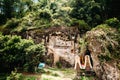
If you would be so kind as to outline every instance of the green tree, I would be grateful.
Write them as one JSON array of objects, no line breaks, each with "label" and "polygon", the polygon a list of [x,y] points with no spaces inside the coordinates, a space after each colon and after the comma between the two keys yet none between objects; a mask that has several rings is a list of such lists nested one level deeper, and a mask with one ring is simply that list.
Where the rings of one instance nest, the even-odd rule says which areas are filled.
[{"label": "green tree", "polygon": [[101,4],[101,10],[102,8],[101,16],[102,14],[102,19],[105,20],[112,17],[116,17],[116,18],[120,19],[120,14],[119,16],[120,12],[120,8],[119,10],[120,4],[119,6],[120,2],[119,0],[94,0],[97,2]]},{"label": "green tree", "polygon": [[13,17],[19,18],[23,17],[26,11],[31,11],[32,8],[31,7],[33,3],[33,1],[31,0],[1,0],[0,3],[0,7],[2,11],[2,12],[6,17],[7,18],[15,18]]},{"label": "green tree", "polygon": [[16,18],[20,18],[24,16],[27,12],[32,11],[32,9],[33,1],[31,0],[15,0],[14,5],[13,4],[15,13],[14,15]]},{"label": "green tree", "polygon": [[112,27],[117,28],[117,29],[120,28],[120,21],[116,18],[112,18],[108,19],[104,22],[107,24]]},{"label": "green tree", "polygon": [[26,48],[26,63],[24,65],[24,71],[30,72],[34,72],[35,71],[35,67],[37,67],[39,63],[44,61],[44,57],[43,54],[45,51],[45,46],[44,48],[43,44],[35,44],[37,45],[28,46],[30,47]]},{"label": "green tree", "polygon": [[0,25],[5,23],[6,19],[4,14],[3,13],[3,0],[0,0]]},{"label": "green tree", "polygon": [[94,26],[100,23],[101,23],[101,17],[100,12],[101,14],[101,9],[100,4],[96,2],[93,0],[76,0],[71,3],[73,10],[71,12],[70,16],[77,19],[81,20],[85,20],[85,23],[86,21],[89,25]]},{"label": "green tree", "polygon": [[110,17],[111,13],[110,13],[112,9],[110,9],[111,4],[112,5],[111,1],[113,0],[94,0],[99,3],[100,3],[102,13],[101,11],[101,17],[104,21],[105,20]]},{"label": "green tree", "polygon": [[[39,58],[43,52],[42,49],[44,48],[38,47],[41,45],[35,45],[35,43],[31,40],[21,39],[21,38],[20,36],[16,36],[4,35],[6,36],[0,35],[0,64],[1,64],[0,68],[4,70],[7,69],[12,70],[16,67],[22,67],[22,69],[25,64],[30,62],[28,59],[29,58],[31,59],[31,62],[34,62],[32,61],[33,60],[35,60],[36,59],[40,52],[40,54]],[[33,59],[33,55],[34,53],[34,57]],[[33,66],[35,65],[30,64]],[[37,62],[34,61],[35,63]],[[33,53],[30,53],[31,52]],[[38,55],[35,55],[36,54]]]},{"label": "green tree", "polygon": [[120,5],[118,4],[120,4],[120,0],[110,0],[109,5],[109,10],[110,8],[109,14],[109,18],[114,17],[118,18],[120,21],[120,8],[119,10]]},{"label": "green tree", "polygon": [[5,14],[6,18],[12,18],[13,16],[14,9],[13,4],[14,4],[14,0],[3,0],[3,13]]}]

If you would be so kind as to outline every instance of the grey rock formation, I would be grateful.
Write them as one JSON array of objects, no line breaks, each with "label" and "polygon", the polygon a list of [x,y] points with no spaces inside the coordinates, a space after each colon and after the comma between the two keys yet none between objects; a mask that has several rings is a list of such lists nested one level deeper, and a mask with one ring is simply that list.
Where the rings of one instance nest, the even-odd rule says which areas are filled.
[{"label": "grey rock formation", "polygon": [[118,45],[117,41],[114,40],[114,38],[111,38],[116,35],[113,34],[112,37],[110,35],[107,34],[112,33],[110,34],[115,33],[110,31],[115,31],[113,30],[109,30],[110,28],[109,29],[108,27],[108,32],[104,30],[100,29],[92,30],[88,32],[87,32],[86,36],[86,40],[88,43],[88,47],[91,52],[91,56],[93,61],[93,68],[99,80],[120,80],[120,73],[118,68],[117,68],[115,59],[113,58],[110,60],[105,60],[105,58],[103,59],[102,57],[102,59],[98,56],[106,56],[110,58],[113,57],[111,56],[115,54],[111,54],[109,50],[108,51],[108,46],[111,45],[113,49],[115,46],[119,46]]}]

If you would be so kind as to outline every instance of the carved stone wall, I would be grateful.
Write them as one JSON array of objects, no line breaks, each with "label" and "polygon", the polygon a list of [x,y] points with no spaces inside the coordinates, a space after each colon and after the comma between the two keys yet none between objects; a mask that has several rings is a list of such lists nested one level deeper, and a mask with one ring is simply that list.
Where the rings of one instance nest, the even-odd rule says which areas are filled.
[{"label": "carved stone wall", "polygon": [[70,63],[72,65],[74,65],[74,61],[75,55],[73,55],[79,51],[78,48],[79,50],[78,45],[79,43],[76,42],[75,44],[75,37],[74,35],[72,39],[69,39],[67,35],[63,35],[65,36],[61,35],[64,33],[60,32],[55,32],[60,34],[53,34],[55,35],[51,34],[49,35],[49,39],[47,43],[47,47],[48,51],[47,54],[49,55],[50,54],[54,54],[54,64],[58,61],[60,60],[57,58],[61,57],[66,61]]},{"label": "carved stone wall", "polygon": [[79,32],[79,30],[75,27],[52,27],[44,30],[38,29],[26,31],[23,36],[23,38],[30,39],[32,39],[36,42],[34,43],[40,43],[40,42],[44,43],[44,44],[46,48],[46,54],[48,55],[52,54],[54,59],[52,60],[53,62],[52,66],[53,65],[55,65],[58,60],[59,62],[59,59],[60,57],[72,65],[74,65],[74,54],[79,52],[78,43],[79,45],[78,41],[80,37]]}]

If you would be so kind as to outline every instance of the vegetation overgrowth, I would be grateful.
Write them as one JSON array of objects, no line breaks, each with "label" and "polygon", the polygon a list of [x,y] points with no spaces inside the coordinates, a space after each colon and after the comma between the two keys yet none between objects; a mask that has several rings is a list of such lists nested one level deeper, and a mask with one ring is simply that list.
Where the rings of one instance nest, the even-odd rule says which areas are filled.
[{"label": "vegetation overgrowth", "polygon": [[[16,33],[20,34],[33,29],[40,29],[41,31],[51,27],[57,27],[61,26],[70,27],[77,27],[80,32],[80,34],[84,34],[88,31],[93,31],[101,29],[105,32],[106,32],[106,36],[101,36],[97,36],[98,40],[102,39],[102,40],[107,42],[105,45],[107,45],[105,48],[108,54],[106,55],[100,55],[99,57],[101,61],[105,61],[104,60],[108,61],[112,59],[119,61],[120,58],[120,36],[120,8],[119,10],[120,4],[119,6],[120,1],[118,0],[0,0],[0,66],[0,73],[9,73],[16,68],[21,71],[31,72],[35,72],[37,67],[39,63],[43,61],[43,56],[45,52],[45,48],[43,43],[36,44],[32,38],[30,39],[23,39],[23,36],[21,35],[18,36]],[[22,75],[17,73],[18,72],[12,72],[10,76],[13,76],[14,73],[16,73],[16,77],[18,77]],[[111,44],[114,44],[109,42],[116,41],[118,42],[118,46],[114,46]],[[84,41],[79,43],[84,48],[86,44]],[[107,39],[109,35],[111,39],[108,43],[107,40],[103,38],[107,37]],[[60,65],[58,61],[57,66],[61,68],[62,64],[61,63]],[[120,63],[118,62],[117,66],[120,70]],[[8,76],[8,80],[12,80],[14,77],[11,79]]]},{"label": "vegetation overgrowth", "polygon": [[0,37],[0,60],[1,65],[0,67],[2,73],[2,69],[4,73],[4,69],[7,73],[8,72],[12,70],[15,68],[22,68],[20,67],[24,68],[22,70],[33,72],[34,72],[34,67],[39,64],[39,62],[43,59],[41,58],[45,51],[45,49],[42,43],[38,44],[35,44],[33,41],[33,40],[22,39],[20,36],[14,35],[13,36],[9,35],[5,35],[5,36],[1,34]]}]

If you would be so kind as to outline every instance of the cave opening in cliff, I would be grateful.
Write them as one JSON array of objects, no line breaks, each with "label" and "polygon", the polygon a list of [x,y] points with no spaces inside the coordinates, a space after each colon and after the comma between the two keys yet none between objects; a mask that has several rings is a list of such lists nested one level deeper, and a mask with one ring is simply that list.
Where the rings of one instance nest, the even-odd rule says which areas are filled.
[{"label": "cave opening in cliff", "polygon": [[86,49],[85,56],[88,55],[89,56],[92,67],[93,67],[93,60],[92,59],[90,49],[89,51],[88,46]]}]

